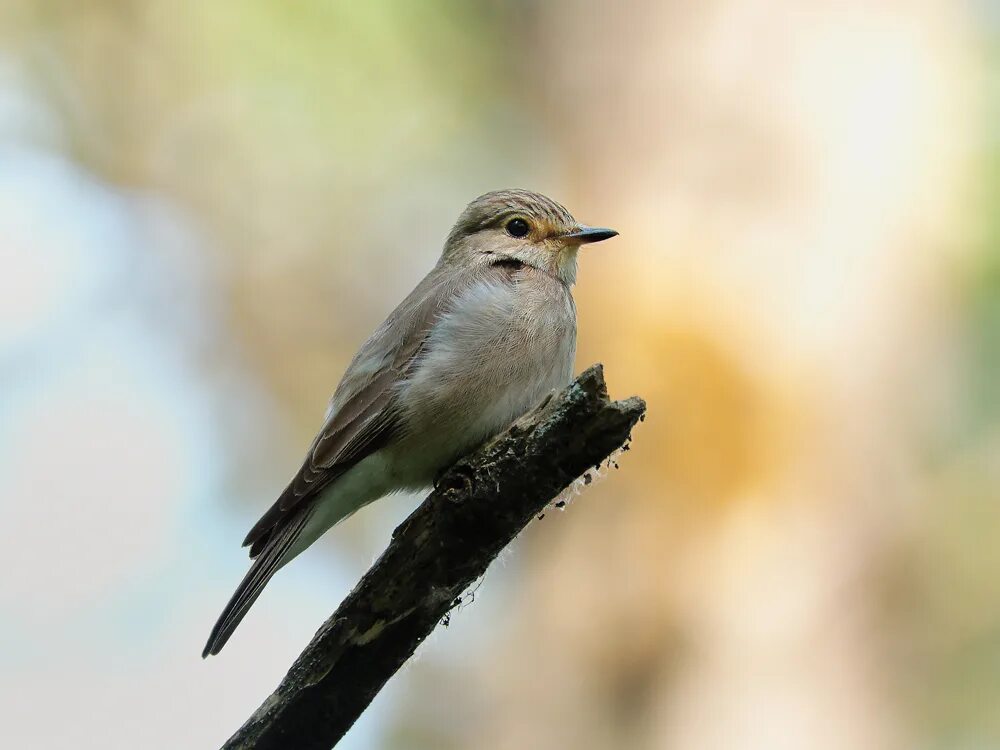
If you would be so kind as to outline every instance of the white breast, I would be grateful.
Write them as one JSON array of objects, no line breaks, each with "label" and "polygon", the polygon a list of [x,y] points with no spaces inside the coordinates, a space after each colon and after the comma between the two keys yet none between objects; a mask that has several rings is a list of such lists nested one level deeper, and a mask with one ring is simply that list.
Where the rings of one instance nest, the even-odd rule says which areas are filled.
[{"label": "white breast", "polygon": [[419,447],[414,462],[436,464],[432,472],[499,431],[537,404],[552,390],[563,387],[571,380],[576,336],[575,307],[565,285],[541,272],[526,269],[516,275],[516,281],[485,281],[464,292],[431,332],[421,364],[400,394],[410,428],[409,450]]}]

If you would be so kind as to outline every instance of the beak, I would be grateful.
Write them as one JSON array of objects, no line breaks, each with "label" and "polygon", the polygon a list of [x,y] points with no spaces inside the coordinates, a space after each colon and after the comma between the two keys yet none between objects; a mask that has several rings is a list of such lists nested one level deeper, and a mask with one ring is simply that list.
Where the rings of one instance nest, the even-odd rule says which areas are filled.
[{"label": "beak", "polygon": [[609,239],[618,235],[617,231],[610,229],[581,225],[576,231],[563,235],[562,238],[567,244],[574,245],[579,245],[597,242]]}]

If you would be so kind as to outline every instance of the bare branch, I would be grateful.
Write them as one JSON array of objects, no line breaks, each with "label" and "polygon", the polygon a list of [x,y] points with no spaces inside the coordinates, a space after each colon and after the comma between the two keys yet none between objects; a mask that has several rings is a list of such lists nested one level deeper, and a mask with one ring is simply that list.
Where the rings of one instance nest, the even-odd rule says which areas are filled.
[{"label": "bare branch", "polygon": [[547,504],[576,479],[630,440],[630,431],[646,410],[641,398],[609,402],[601,365],[594,365],[564,391],[548,400],[486,445],[445,472],[424,502],[395,530],[387,549],[316,635],[274,692],[225,745],[223,750],[328,750],[340,740],[384,685],[459,600],[463,592],[485,572],[490,562]]}]

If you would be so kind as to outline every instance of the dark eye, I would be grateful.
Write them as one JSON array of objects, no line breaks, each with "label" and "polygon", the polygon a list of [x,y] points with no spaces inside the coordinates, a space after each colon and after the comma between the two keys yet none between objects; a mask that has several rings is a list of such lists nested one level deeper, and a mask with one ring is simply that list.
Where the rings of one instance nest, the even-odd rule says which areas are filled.
[{"label": "dark eye", "polygon": [[517,238],[525,237],[530,231],[531,227],[527,221],[521,218],[514,218],[507,222],[505,227],[508,234]]}]

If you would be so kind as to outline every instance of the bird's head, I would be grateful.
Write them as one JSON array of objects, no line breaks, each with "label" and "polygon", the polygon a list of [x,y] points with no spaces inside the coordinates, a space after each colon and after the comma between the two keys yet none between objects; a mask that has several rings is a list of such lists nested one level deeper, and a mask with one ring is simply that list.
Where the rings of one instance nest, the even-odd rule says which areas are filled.
[{"label": "bird's head", "polygon": [[575,282],[578,250],[581,245],[608,239],[617,235],[615,230],[587,226],[579,223],[563,206],[543,195],[526,190],[510,189],[487,193],[477,198],[466,207],[448,236],[443,255],[444,261],[457,263],[510,261],[534,267],[556,276],[568,285]]}]

